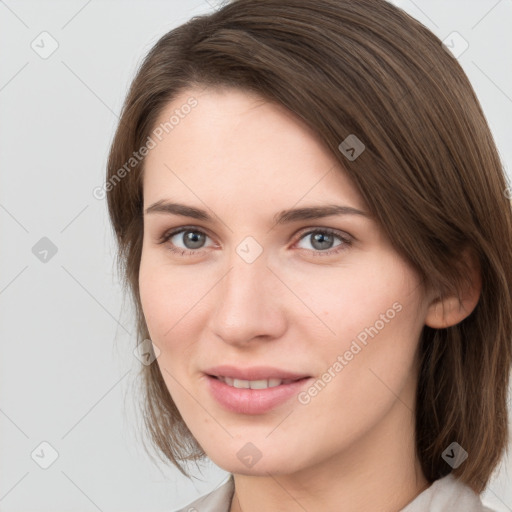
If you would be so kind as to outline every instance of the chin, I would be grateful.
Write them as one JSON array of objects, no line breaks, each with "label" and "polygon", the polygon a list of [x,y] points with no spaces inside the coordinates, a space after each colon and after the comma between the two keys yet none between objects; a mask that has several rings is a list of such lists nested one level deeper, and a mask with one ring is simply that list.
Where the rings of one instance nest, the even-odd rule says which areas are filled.
[{"label": "chin", "polygon": [[[271,451],[271,455],[265,456],[265,449],[259,456],[255,449],[247,446],[243,449],[237,448],[232,457],[226,459],[226,450],[219,457],[213,456],[209,456],[212,461],[218,466],[227,472],[250,476],[268,476],[268,474],[277,475],[288,474],[298,471],[302,468],[290,464],[291,461],[298,462],[294,454],[281,453],[277,456],[275,449],[266,448]],[[254,450],[254,459],[251,461],[248,454],[252,450]]]}]

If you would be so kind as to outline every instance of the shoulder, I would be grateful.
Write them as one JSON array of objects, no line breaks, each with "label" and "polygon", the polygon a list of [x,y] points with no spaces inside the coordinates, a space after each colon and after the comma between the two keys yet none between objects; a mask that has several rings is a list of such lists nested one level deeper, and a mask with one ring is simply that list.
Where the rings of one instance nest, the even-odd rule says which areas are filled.
[{"label": "shoulder", "polygon": [[401,512],[451,512],[455,511],[474,512],[496,512],[482,505],[480,497],[468,486],[454,477],[453,475],[449,474],[448,475],[433,482],[430,487],[425,490],[403,509]]},{"label": "shoulder", "polygon": [[229,512],[232,498],[234,491],[234,483],[233,476],[231,473],[227,479],[220,486],[206,494],[198,498],[192,502],[176,511],[174,512]]}]

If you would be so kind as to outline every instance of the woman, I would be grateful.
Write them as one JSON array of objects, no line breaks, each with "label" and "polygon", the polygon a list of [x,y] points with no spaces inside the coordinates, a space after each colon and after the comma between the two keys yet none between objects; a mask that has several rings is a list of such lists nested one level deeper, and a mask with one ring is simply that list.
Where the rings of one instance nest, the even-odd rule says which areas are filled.
[{"label": "woman", "polygon": [[142,369],[146,427],[159,454],[189,476],[185,464],[209,458],[231,474],[221,487],[180,510],[236,512],[315,510],[368,511],[486,511],[479,499],[507,444],[507,389],[512,358],[512,217],[503,167],[476,96],[457,61],[431,32],[399,9],[381,0],[236,0],[212,15],[196,17],[163,36],[147,55],[130,88],[109,157],[106,189],[109,211],[119,247],[119,265],[137,309],[138,341],[151,339],[153,353]]}]

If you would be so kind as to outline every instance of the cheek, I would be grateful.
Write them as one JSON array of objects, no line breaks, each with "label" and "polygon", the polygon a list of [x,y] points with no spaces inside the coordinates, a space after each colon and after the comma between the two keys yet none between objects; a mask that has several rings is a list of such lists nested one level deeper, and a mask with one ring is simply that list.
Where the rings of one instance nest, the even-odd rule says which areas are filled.
[{"label": "cheek", "polygon": [[[337,366],[339,372],[331,394],[325,395],[326,407],[339,407],[341,399],[345,408],[361,418],[370,417],[375,421],[387,411],[399,397],[405,406],[413,411],[415,368],[415,357],[422,326],[417,304],[408,292],[409,288],[388,288],[380,296],[381,300],[373,299],[368,304],[368,308],[354,311],[357,321],[352,321],[347,336],[343,335],[336,351],[330,352],[330,366],[335,360],[341,364]],[[341,355],[341,362],[337,357]]]},{"label": "cheek", "polygon": [[317,319],[308,319],[309,332],[322,333],[309,339],[311,346],[321,364],[317,365],[322,373],[316,391],[311,389],[311,396],[320,408],[333,410],[343,404],[343,409],[366,415],[364,404],[379,403],[384,408],[389,406],[404,387],[414,369],[414,357],[423,324],[418,283],[415,273],[403,262],[395,257],[381,252],[376,259],[368,259],[364,265],[341,268],[336,279],[332,279],[332,271],[315,277],[313,286],[306,287],[297,279],[294,284],[324,324]]},{"label": "cheek", "polygon": [[197,312],[193,307],[202,294],[197,286],[191,286],[190,279],[186,279],[174,268],[168,268],[151,255],[142,258],[139,273],[139,290],[142,308],[151,341],[158,346],[160,353],[155,362],[159,367],[167,388],[180,410],[187,405],[187,396],[182,396],[183,389],[179,384],[185,382],[188,365],[187,361],[191,359],[190,351],[194,346],[193,340],[197,339],[193,331],[193,325],[190,321]]},{"label": "cheek", "polygon": [[155,342],[161,340],[164,332],[172,326],[172,318],[169,318],[169,312],[174,310],[172,302],[172,294],[164,275],[147,260],[142,260],[139,273],[139,291],[141,303],[145,320],[152,339]]},{"label": "cheek", "polygon": [[139,273],[139,290],[143,312],[149,332],[154,340],[166,343],[175,337],[177,333],[190,326],[189,319],[195,316],[200,311],[197,307],[208,288],[207,283],[196,274],[191,274],[190,269],[167,265],[163,263],[158,255],[149,255],[142,258]]},{"label": "cheek", "polygon": [[197,342],[201,339],[203,327],[208,323],[210,313],[208,295],[218,280],[217,276],[205,275],[189,266],[170,265],[156,255],[141,260],[139,279],[139,289],[143,313],[151,340],[159,347],[160,353],[156,361],[159,366],[168,389],[180,410],[190,401],[190,395],[184,391],[182,385],[190,380],[191,376],[197,373],[198,350],[206,359],[214,360],[217,354],[208,354],[208,348]]},{"label": "cheek", "polygon": [[315,331],[315,347],[320,346],[342,348],[359,335],[363,343],[368,329],[376,326],[379,332],[391,331],[390,325],[394,324],[394,328],[404,324],[404,320],[417,324],[419,298],[416,276],[408,266],[391,252],[375,250],[375,254],[358,255],[356,259],[347,258],[346,263],[337,267],[317,267],[314,272],[292,269],[284,278],[301,302],[290,300],[290,304],[296,304],[294,320],[302,323],[302,328],[307,332]]}]

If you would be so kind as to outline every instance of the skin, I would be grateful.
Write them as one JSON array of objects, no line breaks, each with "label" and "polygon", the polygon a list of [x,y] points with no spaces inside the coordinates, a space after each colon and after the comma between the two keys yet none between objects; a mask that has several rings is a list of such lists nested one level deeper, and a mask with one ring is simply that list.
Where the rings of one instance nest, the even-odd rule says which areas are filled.
[{"label": "skin", "polygon": [[[162,213],[144,214],[144,234],[139,283],[143,310],[152,341],[161,351],[157,361],[169,391],[189,429],[210,458],[219,466],[235,475],[235,494],[229,512],[336,510],[347,512],[400,510],[428,486],[415,453],[414,419],[418,340],[423,326],[441,327],[456,324],[470,313],[478,301],[479,285],[468,291],[461,304],[453,297],[426,296],[414,271],[395,251],[373,218],[359,215],[340,215],[276,226],[272,216],[284,209],[331,204],[347,205],[367,212],[365,204],[337,161],[307,125],[284,107],[236,89],[191,88],[174,99],[162,112],[157,123],[164,122],[193,95],[199,102],[147,155],[143,181],[144,209],[162,199],[206,209],[215,217],[213,222]],[[209,393],[203,370],[220,363],[241,366],[270,365],[320,378],[365,328],[372,326],[397,302],[401,308],[329,383],[305,405],[294,398],[262,415],[246,415],[225,410]],[[326,256],[314,241],[311,228],[332,228],[353,241],[349,246],[335,236],[323,252],[344,249]],[[202,246],[191,246],[181,233],[159,245],[160,236],[183,225],[207,234]],[[248,264],[235,250],[246,236],[253,236],[264,250],[254,262]],[[236,454],[249,441],[263,454],[250,468]],[[182,256],[170,251],[171,244],[197,253]]]}]

